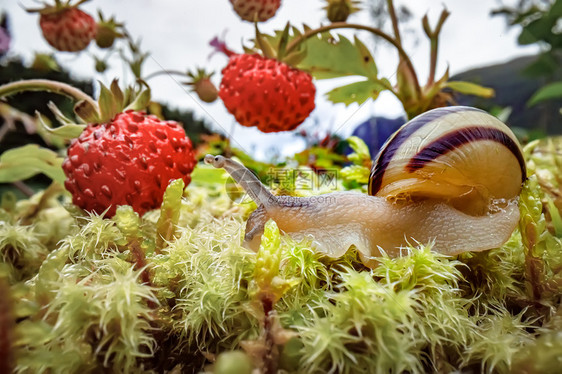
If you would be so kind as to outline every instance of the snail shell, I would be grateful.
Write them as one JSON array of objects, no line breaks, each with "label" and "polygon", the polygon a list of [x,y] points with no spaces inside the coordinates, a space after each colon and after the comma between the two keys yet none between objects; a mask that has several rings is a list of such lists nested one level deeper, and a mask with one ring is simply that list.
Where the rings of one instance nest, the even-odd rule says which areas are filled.
[{"label": "snail shell", "polygon": [[456,208],[469,214],[478,215],[486,213],[493,202],[507,201],[517,196],[526,177],[526,167],[518,141],[512,131],[495,117],[481,110],[469,107],[457,106],[456,107],[438,108],[420,115],[400,128],[385,144],[374,162],[369,181],[369,194],[396,200],[434,197],[447,200]]},{"label": "snail shell", "polygon": [[282,231],[297,239],[310,237],[317,250],[331,257],[341,257],[351,245],[356,248],[363,262],[368,266],[376,266],[375,258],[381,255],[381,249],[391,256],[399,256],[403,247],[414,243],[432,244],[432,249],[443,254],[453,255],[468,251],[480,251],[499,247],[508,240],[519,220],[518,195],[526,175],[525,164],[519,144],[510,129],[494,117],[482,111],[466,107],[450,107],[435,109],[417,117],[400,128],[385,145],[377,157],[372,169],[369,187],[369,195],[350,191],[307,197],[275,196],[249,171],[240,164],[221,156],[206,155],[205,162],[227,170],[259,206],[249,218],[246,227],[245,246],[258,251],[265,223],[270,219],[274,220]]}]

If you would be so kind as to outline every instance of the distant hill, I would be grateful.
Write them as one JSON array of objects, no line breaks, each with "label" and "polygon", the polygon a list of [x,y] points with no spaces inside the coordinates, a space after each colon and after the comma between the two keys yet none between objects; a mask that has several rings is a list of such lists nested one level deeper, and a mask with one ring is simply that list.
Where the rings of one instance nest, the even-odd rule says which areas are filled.
[{"label": "distant hill", "polygon": [[[494,89],[496,94],[494,98],[488,99],[464,95],[456,96],[457,104],[478,107],[488,111],[498,107],[511,107],[512,112],[506,123],[513,128],[519,128],[532,132],[545,135],[562,134],[562,116],[559,111],[562,106],[562,100],[555,100],[541,103],[529,108],[526,104],[531,96],[542,86],[547,83],[545,77],[534,77],[525,72],[527,67],[539,57],[537,56],[525,56],[503,63],[470,70],[451,77],[451,80],[458,80],[474,82]],[[357,126],[352,134],[361,138],[365,141],[374,157],[384,142],[399,126],[405,122],[404,118],[391,119],[377,116],[371,118]],[[551,80],[562,80],[562,69],[559,69],[561,76],[553,76]]]}]

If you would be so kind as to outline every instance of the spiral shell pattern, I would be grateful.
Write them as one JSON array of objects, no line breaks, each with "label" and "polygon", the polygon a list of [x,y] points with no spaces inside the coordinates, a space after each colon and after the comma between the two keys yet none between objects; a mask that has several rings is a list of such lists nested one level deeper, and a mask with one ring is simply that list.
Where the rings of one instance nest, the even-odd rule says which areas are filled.
[{"label": "spiral shell pattern", "polygon": [[414,199],[422,197],[442,198],[456,203],[458,208],[471,214],[481,214],[485,212],[491,200],[508,200],[517,196],[526,177],[526,168],[520,145],[512,131],[495,117],[478,109],[460,106],[455,106],[431,110],[415,118],[400,128],[384,145],[374,163],[370,174],[369,195],[382,196],[392,199]]}]

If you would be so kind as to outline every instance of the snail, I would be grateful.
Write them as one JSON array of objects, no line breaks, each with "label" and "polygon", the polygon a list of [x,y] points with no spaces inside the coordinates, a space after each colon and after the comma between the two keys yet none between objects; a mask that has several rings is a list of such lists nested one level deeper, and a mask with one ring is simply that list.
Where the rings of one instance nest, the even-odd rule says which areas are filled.
[{"label": "snail", "polygon": [[383,146],[372,166],[369,183],[369,194],[351,191],[330,193],[311,197],[275,196],[243,165],[222,156],[205,155],[204,161],[218,168],[224,168],[258,205],[247,221],[244,242],[245,246],[257,251],[265,223],[272,218],[282,231],[297,239],[311,237],[317,250],[330,257],[341,257],[353,244],[357,249],[363,264],[373,267],[383,251],[392,257],[399,256],[402,248],[414,243],[431,244],[434,251],[448,255],[454,255],[468,251],[481,251],[499,247],[509,239],[519,220],[518,197],[526,177],[526,169],[520,145],[512,131],[498,119],[481,110],[469,107],[455,106],[434,109],[416,117],[401,127]]}]

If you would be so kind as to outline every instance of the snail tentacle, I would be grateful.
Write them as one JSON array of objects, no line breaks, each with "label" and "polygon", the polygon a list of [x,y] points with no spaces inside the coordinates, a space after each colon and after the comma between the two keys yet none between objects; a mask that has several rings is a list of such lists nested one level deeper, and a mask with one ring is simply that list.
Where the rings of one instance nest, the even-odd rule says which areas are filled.
[{"label": "snail tentacle", "polygon": [[270,192],[249,169],[238,163],[228,158],[219,155],[215,156],[207,154],[204,159],[204,163],[213,165],[216,168],[224,168],[239,185],[250,195],[251,199],[259,205],[264,205],[264,207],[269,207],[277,204],[277,197]]}]

